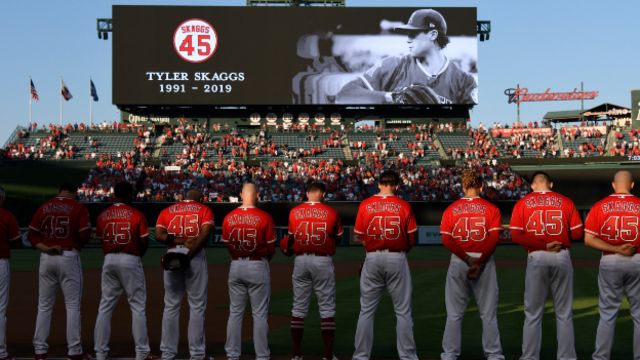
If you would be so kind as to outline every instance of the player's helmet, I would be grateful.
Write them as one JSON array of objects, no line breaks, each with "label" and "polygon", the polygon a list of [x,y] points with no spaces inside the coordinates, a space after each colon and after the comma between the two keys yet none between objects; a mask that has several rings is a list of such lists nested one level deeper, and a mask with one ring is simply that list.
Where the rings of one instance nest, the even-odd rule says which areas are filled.
[{"label": "player's helmet", "polygon": [[406,25],[399,26],[394,29],[396,32],[408,34],[408,33],[425,32],[436,30],[443,35],[446,35],[447,31],[447,25],[445,19],[439,12],[432,9],[421,9],[413,12]]}]

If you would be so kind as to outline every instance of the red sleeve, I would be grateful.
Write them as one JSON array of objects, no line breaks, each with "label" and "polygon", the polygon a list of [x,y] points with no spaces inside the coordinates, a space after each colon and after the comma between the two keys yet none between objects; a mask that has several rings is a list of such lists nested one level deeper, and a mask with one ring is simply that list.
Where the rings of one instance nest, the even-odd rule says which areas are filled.
[{"label": "red sleeve", "polygon": [[288,227],[288,232],[289,234],[293,234],[295,233],[296,225],[296,221],[294,216],[293,215],[293,210],[289,212]]},{"label": "red sleeve", "polygon": [[77,210],[78,214],[77,215],[77,224],[78,228],[77,231],[79,232],[83,232],[92,228],[90,220],[90,217],[88,209],[83,205],[78,205]]},{"label": "red sleeve", "polygon": [[228,224],[227,217],[230,215],[228,215],[223,219],[222,230],[221,241],[227,243],[229,242],[230,238],[229,239],[230,234],[230,230]]},{"label": "red sleeve", "polygon": [[38,243],[40,243],[44,241],[41,231],[41,226],[43,219],[43,214],[41,208],[39,208],[34,215],[30,224],[28,234],[28,239],[34,248]]},{"label": "red sleeve", "polygon": [[525,230],[524,225],[524,217],[522,205],[522,199],[515,204],[515,205],[512,211],[510,222],[510,229],[513,230]]},{"label": "red sleeve", "polygon": [[[448,207],[443,214],[441,221],[440,228],[440,233],[444,235],[452,236],[453,228],[453,227],[451,219],[451,213]],[[443,241],[444,243],[444,239],[443,237]]]},{"label": "red sleeve", "polygon": [[600,227],[601,229],[600,221],[602,212],[600,207],[598,203],[597,205],[593,207],[589,212],[585,221],[585,225],[584,230],[585,232],[596,236],[600,236]]},{"label": "red sleeve", "polygon": [[139,235],[141,238],[144,237],[148,237],[149,235],[149,229],[147,221],[145,216],[141,213],[139,213]]},{"label": "red sleeve", "polygon": [[78,219],[76,224],[78,233],[78,238],[79,246],[82,247],[87,244],[90,239],[91,231],[91,225],[89,213],[87,208],[83,205],[79,205],[77,209],[78,214],[76,219]]},{"label": "red sleeve", "polygon": [[275,252],[276,236],[275,231],[275,227],[273,219],[270,215],[266,215],[266,226],[264,230],[265,238],[264,238],[267,244],[267,250],[269,256],[273,256]]},{"label": "red sleeve", "polygon": [[510,224],[511,237],[513,242],[521,245],[533,250],[546,250],[546,242],[528,234],[525,229],[524,222],[524,217],[523,200],[519,200],[513,208]]},{"label": "red sleeve", "polygon": [[502,218],[499,210],[496,206],[492,212],[488,220],[488,238],[484,241],[486,241],[483,253],[479,261],[484,264],[488,258],[494,253],[500,238],[500,236],[503,230],[502,223]]},{"label": "red sleeve", "polygon": [[339,241],[339,239],[343,234],[344,231],[342,225],[341,220],[339,216],[336,211],[336,213],[334,213],[335,219],[335,236],[337,241]]},{"label": "red sleeve", "polygon": [[511,229],[511,236],[513,242],[524,246],[532,250],[546,250],[546,242],[528,234],[527,232],[523,230]]},{"label": "red sleeve", "polygon": [[201,227],[208,224],[209,225],[214,226],[214,217],[213,213],[209,207],[205,205],[204,204],[204,208],[202,216]]},{"label": "red sleeve", "polygon": [[584,229],[582,221],[579,212],[576,208],[573,202],[570,203],[571,211],[571,218],[570,227],[571,233],[570,240],[574,241],[577,240],[582,240],[584,236]]},{"label": "red sleeve", "polygon": [[488,224],[488,232],[496,232],[500,233],[504,230],[502,224],[502,217],[500,212],[498,208],[496,207],[495,207],[492,212],[489,219]]},{"label": "red sleeve", "polygon": [[407,204],[408,209],[407,228],[407,234],[411,234],[412,233],[417,232],[418,228],[417,227],[417,222],[411,206]]},{"label": "red sleeve", "polygon": [[96,235],[98,238],[102,240],[104,231],[105,223],[104,223],[102,214],[100,215],[99,215],[96,221]]},{"label": "red sleeve", "polygon": [[161,211],[156,222],[156,227],[167,229],[169,225],[168,222],[168,213],[166,209],[165,209]]},{"label": "red sleeve", "polygon": [[13,214],[9,213],[6,214],[8,214],[8,218],[7,239],[10,241],[14,241],[19,240],[21,236],[20,232],[19,225],[16,218]]},{"label": "red sleeve", "polygon": [[409,246],[410,248],[415,246],[417,242],[417,230],[416,232],[412,232],[407,235],[408,236],[408,240]]},{"label": "red sleeve", "polygon": [[276,240],[275,227],[273,219],[270,215],[266,215],[265,217],[264,238],[265,242],[270,243],[275,243]]},{"label": "red sleeve", "polygon": [[443,245],[451,252],[457,256],[462,260],[464,260],[467,256],[466,252],[458,245],[450,234],[445,233],[441,233]]},{"label": "red sleeve", "polygon": [[365,218],[366,216],[364,208],[363,210],[363,206],[362,203],[359,207],[355,223],[354,230],[355,233],[361,235],[365,234],[366,229]]}]

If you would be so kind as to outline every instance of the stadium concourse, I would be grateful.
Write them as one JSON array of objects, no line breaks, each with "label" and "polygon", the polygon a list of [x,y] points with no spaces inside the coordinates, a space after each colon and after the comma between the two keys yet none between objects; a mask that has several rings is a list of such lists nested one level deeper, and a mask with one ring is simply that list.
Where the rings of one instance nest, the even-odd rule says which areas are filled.
[{"label": "stadium concourse", "polygon": [[[509,127],[495,123],[488,129],[482,124],[476,128],[468,128],[463,124],[433,123],[388,129],[366,126],[356,128],[346,127],[265,127],[254,129],[237,129],[218,124],[208,127],[184,123],[178,126],[136,126],[120,123],[93,125],[40,126],[33,124],[28,128],[17,127],[1,154],[6,160],[29,159],[82,159],[96,162],[79,191],[80,200],[92,202],[110,200],[113,184],[123,179],[135,183],[139,201],[179,201],[185,188],[200,187],[211,202],[235,202],[242,182],[250,177],[261,186],[261,201],[302,201],[304,185],[313,178],[329,183],[328,200],[360,201],[375,191],[374,178],[381,169],[392,166],[401,172],[403,183],[401,194],[405,199],[415,201],[444,201],[458,198],[461,192],[458,179],[464,166],[480,169],[486,182],[485,196],[492,200],[517,200],[530,190],[523,178],[511,170],[508,162],[513,159],[579,158],[630,155],[640,155],[640,136],[637,130],[594,124],[583,124],[556,129],[542,126],[537,123],[519,124]],[[463,166],[438,166],[444,163]]]}]

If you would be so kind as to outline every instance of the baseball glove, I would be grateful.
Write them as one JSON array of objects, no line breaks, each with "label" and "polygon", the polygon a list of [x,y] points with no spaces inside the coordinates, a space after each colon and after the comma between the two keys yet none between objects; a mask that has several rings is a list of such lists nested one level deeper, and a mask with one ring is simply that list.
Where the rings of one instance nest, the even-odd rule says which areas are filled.
[{"label": "baseball glove", "polygon": [[186,254],[173,252],[169,252],[162,257],[161,262],[163,268],[168,271],[174,271],[185,270],[190,267],[190,258]]},{"label": "baseball glove", "polygon": [[283,254],[287,256],[292,256],[293,254],[294,237],[290,234],[288,234],[283,237],[280,241],[280,247]]},{"label": "baseball glove", "polygon": [[392,97],[395,104],[438,104],[439,97],[435,91],[428,86],[421,84],[414,84],[405,87],[398,91],[393,93]]}]

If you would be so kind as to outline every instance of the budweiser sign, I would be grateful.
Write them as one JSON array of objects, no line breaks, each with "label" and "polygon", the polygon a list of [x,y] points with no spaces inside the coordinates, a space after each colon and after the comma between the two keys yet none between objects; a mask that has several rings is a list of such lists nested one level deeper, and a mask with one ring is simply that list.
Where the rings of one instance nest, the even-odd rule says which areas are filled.
[{"label": "budweiser sign", "polygon": [[508,103],[514,103],[519,104],[523,102],[534,102],[557,101],[584,100],[590,100],[594,99],[599,95],[598,91],[580,91],[576,88],[570,92],[552,92],[549,87],[544,93],[530,93],[528,88],[509,88],[504,91],[504,93],[508,98]]}]

